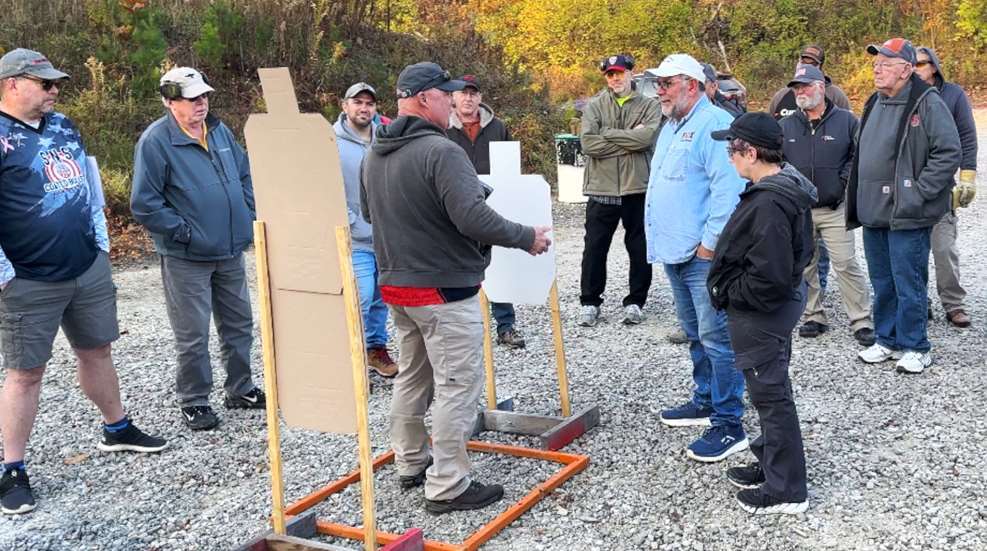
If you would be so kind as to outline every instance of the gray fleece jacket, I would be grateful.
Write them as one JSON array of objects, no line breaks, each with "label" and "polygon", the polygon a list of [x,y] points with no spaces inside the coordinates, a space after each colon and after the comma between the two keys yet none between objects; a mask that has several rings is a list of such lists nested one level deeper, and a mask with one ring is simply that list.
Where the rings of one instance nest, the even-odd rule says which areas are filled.
[{"label": "gray fleece jacket", "polygon": [[479,286],[490,261],[490,245],[529,250],[534,242],[534,229],[505,219],[484,202],[491,190],[481,182],[464,150],[447,138],[443,129],[419,117],[402,116],[377,130],[376,141],[365,159],[361,172],[361,199],[364,218],[373,225],[373,241],[380,273],[380,286],[457,288]]},{"label": "gray fleece jacket", "polygon": [[[895,151],[890,180],[878,182],[860,182],[861,165],[887,162],[874,156],[879,153],[868,140],[859,140],[848,185],[846,205],[847,229],[854,229],[861,226],[902,230],[932,227],[950,208],[954,174],[959,167],[962,152],[956,126],[951,115],[936,89],[926,84],[913,73],[901,118],[893,126],[879,130],[894,134]],[[860,137],[865,134],[872,112],[879,101],[889,102],[893,99],[875,92],[866,103],[860,124]]]},{"label": "gray fleece jacket", "polygon": [[351,234],[352,245],[354,250],[360,250],[373,251],[372,227],[363,217],[361,208],[360,191],[360,168],[364,157],[371,147],[374,133],[379,125],[373,124],[371,136],[371,141],[364,141],[360,136],[356,134],[346,122],[346,114],[341,112],[333,127],[336,135],[344,184],[348,218]]}]

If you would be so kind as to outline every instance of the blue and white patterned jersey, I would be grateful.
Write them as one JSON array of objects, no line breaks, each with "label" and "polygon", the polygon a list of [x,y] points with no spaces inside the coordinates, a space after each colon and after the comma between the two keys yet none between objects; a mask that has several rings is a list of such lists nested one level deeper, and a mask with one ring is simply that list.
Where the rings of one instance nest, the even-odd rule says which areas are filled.
[{"label": "blue and white patterned jersey", "polygon": [[79,132],[73,123],[61,113],[46,113],[37,129],[0,112],[0,249],[0,286],[14,277],[42,281],[65,281],[81,275],[95,260],[98,249],[109,250],[106,222],[102,209],[92,207],[92,195],[87,174],[87,158]]}]

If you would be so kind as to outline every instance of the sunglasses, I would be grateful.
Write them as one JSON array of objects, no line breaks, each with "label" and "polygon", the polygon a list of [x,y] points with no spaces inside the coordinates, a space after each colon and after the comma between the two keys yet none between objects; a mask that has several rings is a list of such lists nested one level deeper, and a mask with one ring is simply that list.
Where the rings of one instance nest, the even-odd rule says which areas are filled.
[{"label": "sunglasses", "polygon": [[924,67],[932,63],[930,62],[932,61],[925,60],[927,61],[918,61],[915,65],[915,67]]},{"label": "sunglasses", "polygon": [[33,77],[27,76],[20,76],[19,78],[33,81],[39,83],[42,89],[46,92],[50,91],[51,89],[59,84],[58,80],[53,80],[41,79]]},{"label": "sunglasses", "polygon": [[664,90],[667,90],[675,84],[675,83],[684,81],[687,78],[683,77],[673,77],[666,79],[660,79],[656,80],[656,86]]}]

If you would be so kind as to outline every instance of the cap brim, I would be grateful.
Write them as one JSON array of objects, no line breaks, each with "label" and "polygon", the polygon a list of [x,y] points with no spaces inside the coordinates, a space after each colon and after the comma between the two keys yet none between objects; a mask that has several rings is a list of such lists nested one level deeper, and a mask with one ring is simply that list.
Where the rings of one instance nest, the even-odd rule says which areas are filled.
[{"label": "cap brim", "polygon": [[809,78],[805,78],[801,79],[797,78],[790,81],[787,86],[790,88],[798,84],[810,84],[814,82],[823,82],[821,81]]},{"label": "cap brim", "polygon": [[212,87],[204,83],[198,83],[182,89],[182,96],[187,99],[197,98],[203,94],[215,91]]},{"label": "cap brim", "polygon": [[460,80],[450,80],[433,87],[443,91],[448,92],[460,91],[464,89],[468,84],[467,82]]},{"label": "cap brim", "polygon": [[623,66],[611,65],[612,66],[607,66],[603,71],[603,72],[614,71],[625,72],[629,69]]},{"label": "cap brim", "polygon": [[713,140],[718,141],[727,141],[733,139],[734,137],[732,134],[730,128],[722,130],[714,131],[711,132],[711,136]]},{"label": "cap brim", "polygon": [[871,55],[875,55],[882,54],[891,57],[897,57],[899,55],[879,45],[873,44],[869,44],[866,49],[867,53]]},{"label": "cap brim", "polygon": [[24,72],[27,74],[46,80],[56,80],[69,79],[70,75],[52,68],[43,68],[41,69],[34,69]]},{"label": "cap brim", "polygon": [[372,96],[377,101],[377,96],[374,90],[367,88],[362,88],[351,94],[346,95],[343,99],[350,99],[354,98],[363,93],[366,93]]}]

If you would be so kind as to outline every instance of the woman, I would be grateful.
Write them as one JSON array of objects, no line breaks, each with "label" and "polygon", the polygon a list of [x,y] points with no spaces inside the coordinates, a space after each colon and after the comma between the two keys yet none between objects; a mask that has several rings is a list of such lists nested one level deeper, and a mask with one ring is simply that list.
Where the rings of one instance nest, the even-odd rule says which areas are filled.
[{"label": "woman", "polygon": [[768,113],[748,113],[737,118],[728,129],[711,133],[715,140],[727,140],[730,159],[740,176],[750,180],[720,237],[707,283],[713,306],[727,312],[728,326],[738,368],[743,372],[751,401],[758,413],[763,433],[749,446],[759,461],[748,466],[731,468],[727,472],[728,480],[742,489],[736,496],[741,507],[753,514],[797,514],[807,510],[806,470],[802,439],[788,372],[791,349],[791,334],[805,307],[806,288],[802,275],[813,254],[811,207],[816,198],[816,188],[794,167],[782,162],[782,128]]}]

